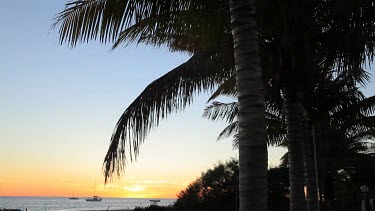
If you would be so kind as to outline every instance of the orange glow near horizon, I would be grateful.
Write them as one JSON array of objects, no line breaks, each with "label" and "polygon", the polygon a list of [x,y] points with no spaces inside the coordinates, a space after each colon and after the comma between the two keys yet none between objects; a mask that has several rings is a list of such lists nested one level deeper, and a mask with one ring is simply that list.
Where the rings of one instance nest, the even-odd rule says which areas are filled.
[{"label": "orange glow near horizon", "polygon": [[176,198],[178,193],[186,187],[194,178],[170,179],[172,178],[162,179],[153,179],[142,177],[124,177],[120,180],[115,180],[112,182],[104,185],[103,181],[103,177],[88,178],[83,175],[79,175],[73,176],[64,174],[56,171],[52,171],[48,174],[45,172],[36,172],[31,169],[28,175],[22,174],[18,171],[8,172],[8,175],[4,175],[4,171],[0,177],[0,196],[37,196],[60,197],[69,197],[73,196],[78,197],[89,197],[93,195],[98,195],[102,197],[135,198]]},{"label": "orange glow near horizon", "polygon": [[79,197],[88,197],[94,195],[98,195],[102,197],[136,198],[176,198],[177,194],[187,186],[187,182],[181,183],[175,181],[159,180],[137,180],[133,179],[126,182],[114,183],[103,185],[99,185],[95,188],[91,185],[87,184],[87,181],[79,181],[83,183],[65,183],[61,181],[46,180],[31,178],[14,178],[9,180],[5,183],[0,183],[0,196],[38,196],[61,197],[68,197],[72,196]]},{"label": "orange glow near horizon", "polygon": [[7,185],[2,185],[2,189],[7,190],[0,192],[0,196],[37,196],[60,197],[68,197],[72,196],[79,197],[88,197],[94,195],[98,195],[102,197],[134,198],[176,198],[177,194],[183,189],[184,189],[184,185],[174,185],[170,184],[160,185],[146,185],[148,184],[140,185],[135,184],[133,185],[108,185],[96,188],[95,191],[91,188],[83,186],[79,187],[69,186],[64,187],[57,184],[39,183],[15,182],[7,182]]}]

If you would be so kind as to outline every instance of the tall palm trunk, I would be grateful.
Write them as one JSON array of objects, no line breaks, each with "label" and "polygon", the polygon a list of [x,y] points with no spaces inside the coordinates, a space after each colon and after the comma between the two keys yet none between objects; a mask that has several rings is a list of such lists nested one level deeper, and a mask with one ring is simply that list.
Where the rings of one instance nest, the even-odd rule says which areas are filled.
[{"label": "tall palm trunk", "polygon": [[240,179],[239,183],[240,211],[267,211],[267,156],[266,133],[264,111],[264,93],[259,53],[259,47],[256,23],[255,0],[230,0],[230,6],[232,30],[234,45],[234,51],[235,63],[237,74],[236,78],[237,82],[239,121],[239,153]]},{"label": "tall palm trunk", "polygon": [[307,205],[308,211],[317,211],[318,209],[318,197],[315,171],[314,160],[313,145],[312,141],[311,124],[307,121],[303,121],[303,125],[304,145],[304,152],[303,150],[304,155],[305,177],[306,186],[307,194]]},{"label": "tall palm trunk", "polygon": [[299,107],[296,92],[294,88],[288,87],[285,94],[286,103],[285,108],[286,112],[287,124],[288,149],[289,155],[289,166],[290,188],[290,211],[306,211],[306,204],[304,192],[304,174],[303,151],[303,146],[301,114]]}]

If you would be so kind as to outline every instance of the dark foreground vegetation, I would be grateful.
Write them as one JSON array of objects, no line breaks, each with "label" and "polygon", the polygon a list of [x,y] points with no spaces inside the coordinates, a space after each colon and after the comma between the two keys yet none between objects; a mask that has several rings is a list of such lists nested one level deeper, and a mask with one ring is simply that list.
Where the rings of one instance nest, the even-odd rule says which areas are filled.
[{"label": "dark foreground vegetation", "polygon": [[133,210],[136,211],[168,211],[177,210],[173,207],[175,206],[162,206],[154,205],[150,205],[150,206],[143,208],[138,207]]},{"label": "dark foreground vegetation", "polygon": [[[145,208],[136,208],[135,211],[223,211],[234,211],[238,210],[238,178],[239,174],[238,161],[232,160],[225,163],[221,163],[203,173],[184,190],[179,193],[177,201],[174,205],[168,206],[158,206],[152,205]],[[322,210],[346,211],[353,210],[360,210],[361,195],[360,186],[364,184],[370,187],[370,190],[374,190],[375,184],[375,169],[370,167],[375,165],[375,159],[369,157],[364,160],[355,164],[349,169],[342,169],[336,172],[331,172],[330,187],[327,191],[330,192],[334,200],[327,200],[322,205]],[[287,167],[276,167],[268,170],[268,210],[289,211],[289,175]]]}]

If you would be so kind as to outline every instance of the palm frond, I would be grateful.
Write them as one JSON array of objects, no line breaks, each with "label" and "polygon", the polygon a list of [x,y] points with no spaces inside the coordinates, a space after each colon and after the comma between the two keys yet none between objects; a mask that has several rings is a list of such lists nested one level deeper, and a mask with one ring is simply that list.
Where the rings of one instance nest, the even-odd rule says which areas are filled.
[{"label": "palm frond", "polygon": [[[156,14],[138,21],[131,26],[123,30],[119,35],[113,46],[115,48],[122,44],[143,43],[155,46],[166,45],[171,51],[187,51],[192,53],[211,50],[220,47],[221,43],[230,42],[231,38],[231,34],[224,28],[229,27],[229,21],[225,11],[208,9],[206,4],[205,6],[199,9],[179,11],[172,11],[173,20],[170,19],[171,14]],[[160,25],[164,25],[162,31],[161,29]]]},{"label": "palm frond", "polygon": [[238,133],[238,126],[239,122],[237,121],[235,121],[231,123],[223,129],[223,130],[219,135],[217,139],[217,140],[221,140],[227,138],[231,136],[233,137],[234,136]]},{"label": "palm frond", "polygon": [[348,68],[357,68],[367,62],[372,62],[374,54],[375,29],[373,25],[373,22],[375,7],[372,1],[355,1],[349,2],[339,1],[335,1],[329,4],[325,2],[320,3],[321,7],[317,13],[322,13],[317,16],[322,32],[321,40],[323,48],[321,54],[327,57],[328,64],[334,64],[332,69],[342,70]]},{"label": "palm frond", "polygon": [[217,90],[213,93],[207,101],[208,102],[209,102],[215,99],[220,96],[224,96],[235,97],[237,96],[236,83],[236,79],[235,75],[231,77],[219,86]]},{"label": "palm frond", "polygon": [[373,139],[375,136],[375,128],[370,128],[372,129],[369,129],[365,131],[363,131],[359,133],[351,133],[348,135],[348,139],[351,139],[349,140],[353,142],[356,141],[366,140]]},{"label": "palm frond", "polygon": [[239,148],[239,137],[238,133],[234,135],[233,136],[232,143],[232,147],[234,150]]},{"label": "palm frond", "polygon": [[215,0],[201,1],[192,0],[182,1],[167,0],[155,1],[117,0],[75,0],[66,4],[66,8],[56,16],[53,28],[59,27],[60,43],[66,42],[75,47],[78,41],[85,42],[90,40],[99,38],[100,42],[112,42],[116,41],[114,47],[118,47],[120,43],[138,42],[136,43],[144,42],[155,45],[159,45],[164,44],[169,45],[171,42],[170,36],[183,35],[198,38],[201,45],[208,45],[220,43],[223,33],[217,33],[218,31],[227,33],[231,30],[226,28],[230,27],[229,16],[229,7],[225,6],[229,3],[222,1],[213,1]]},{"label": "palm frond", "polygon": [[224,121],[228,123],[231,123],[237,118],[238,112],[237,102],[227,103],[223,103],[214,101],[213,103],[205,108],[203,115],[203,117],[209,119],[213,121]]},{"label": "palm frond", "polygon": [[351,69],[347,69],[343,71],[338,73],[337,77],[333,80],[331,84],[332,88],[337,87],[336,89],[346,87],[350,89],[358,86],[358,84],[362,86],[367,86],[367,85],[370,81],[370,73],[369,73],[361,68],[353,68]]},{"label": "palm frond", "polygon": [[[332,119],[336,120],[337,121],[343,121],[343,119],[353,121],[356,119],[363,117],[369,116],[374,114],[375,110],[375,96],[373,96],[366,98],[357,100],[357,102],[351,102],[351,103],[336,110],[332,114]],[[345,101],[340,101],[343,102]]]},{"label": "palm frond", "polygon": [[287,152],[280,158],[280,162],[279,167],[289,167],[289,153]]},{"label": "palm frond", "polygon": [[[237,145],[236,141],[237,141],[236,135],[238,135],[238,123],[236,119],[238,115],[238,102],[227,103],[215,102],[210,105],[206,107],[203,116],[204,117],[213,121],[226,121],[229,125],[219,134],[218,139],[219,140],[233,136],[233,140],[232,141],[234,149]],[[281,120],[281,111],[277,105],[267,100],[265,104],[266,106],[265,116],[266,120],[266,127],[268,139],[267,143],[268,145],[277,146],[286,140],[286,130],[282,127]]]},{"label": "palm frond", "polygon": [[158,125],[161,119],[165,119],[172,113],[183,109],[192,103],[195,95],[200,92],[212,90],[233,74],[233,70],[223,69],[215,56],[216,52],[212,54],[196,54],[190,58],[187,62],[179,66],[153,82],[145,88],[145,90],[132,102],[122,115],[117,123],[112,136],[110,145],[103,164],[106,181],[116,172],[118,176],[122,173],[128,159],[132,160],[137,158],[139,147],[143,142],[150,130]]},{"label": "palm frond", "polygon": [[268,139],[267,144],[271,146],[281,146],[287,139],[287,133],[286,129],[282,127],[281,120],[281,119],[278,120],[266,118],[266,125],[267,135]]},{"label": "palm frond", "polygon": [[99,38],[101,42],[114,41],[119,33],[134,23],[145,18],[153,16],[156,14],[163,14],[166,16],[169,14],[168,18],[173,18],[171,11],[179,10],[183,10],[189,6],[190,1],[170,1],[166,0],[160,1],[146,1],[124,0],[76,0],[66,4],[65,10],[59,13],[55,19],[54,27],[59,26],[60,42],[67,42],[74,46],[80,41],[86,42],[91,39]]}]

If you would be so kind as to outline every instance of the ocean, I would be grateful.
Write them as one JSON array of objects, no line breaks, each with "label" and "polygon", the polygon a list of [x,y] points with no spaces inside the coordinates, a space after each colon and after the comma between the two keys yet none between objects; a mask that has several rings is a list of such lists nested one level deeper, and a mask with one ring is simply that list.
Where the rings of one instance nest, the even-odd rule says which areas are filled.
[{"label": "ocean", "polygon": [[[145,207],[150,205],[150,199],[128,198],[105,198],[100,202],[86,202],[85,198],[79,198],[79,200],[69,200],[68,197],[62,198],[64,197],[8,197],[0,196],[0,208],[9,208],[18,209],[30,211],[73,211],[96,210],[104,210],[133,209],[136,207]],[[173,204],[177,200],[173,199],[159,199],[160,201],[157,205],[169,205]]]}]

